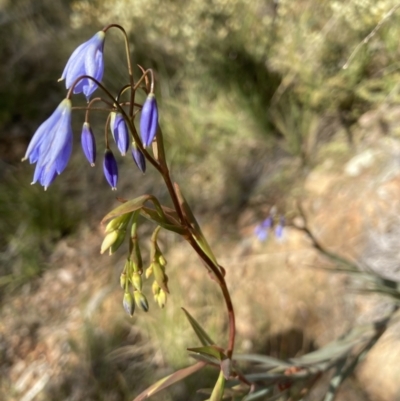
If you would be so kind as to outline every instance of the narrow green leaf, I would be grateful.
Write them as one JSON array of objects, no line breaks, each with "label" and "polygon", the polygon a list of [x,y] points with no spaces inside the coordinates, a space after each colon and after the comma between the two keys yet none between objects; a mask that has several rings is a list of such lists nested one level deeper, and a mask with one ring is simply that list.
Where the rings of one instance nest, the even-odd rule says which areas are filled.
[{"label": "narrow green leaf", "polygon": [[263,397],[269,393],[271,392],[271,388],[265,388],[252,393],[244,397],[242,401],[252,401],[257,400]]},{"label": "narrow green leaf", "polygon": [[220,361],[219,359],[212,356],[203,354],[195,353],[189,353],[189,356],[195,359],[196,360],[204,362],[208,364],[214,365],[218,367],[220,365]]},{"label": "narrow green leaf", "polygon": [[224,375],[222,371],[220,371],[219,376],[212,393],[210,398],[209,401],[221,401],[223,397],[225,385],[225,379]]},{"label": "narrow green leaf", "polygon": [[189,322],[196,334],[203,346],[211,345],[215,344],[215,343],[201,326],[190,314],[186,309],[182,308]]},{"label": "narrow green leaf", "polygon": [[207,346],[192,348],[188,348],[188,351],[198,354],[203,355],[210,356],[215,358],[220,362],[225,359],[227,359],[226,355],[222,352],[222,350],[215,346],[210,345],[212,346]]},{"label": "narrow green leaf", "polygon": [[248,361],[260,363],[262,365],[267,368],[282,367],[288,367],[293,366],[293,364],[268,356],[256,354],[236,354],[233,358],[234,360],[243,361]]},{"label": "narrow green leaf", "polygon": [[119,216],[128,213],[138,210],[138,209],[142,208],[143,204],[152,196],[150,195],[142,195],[142,196],[126,202],[111,211],[103,218],[101,223],[103,223],[108,220]]},{"label": "narrow green leaf", "polygon": [[165,229],[182,235],[186,234],[187,230],[173,219],[168,215],[160,216],[158,212],[154,209],[147,207],[143,206],[141,209],[141,214],[146,218],[155,222]]},{"label": "narrow green leaf", "polygon": [[194,365],[177,371],[166,377],[158,381],[152,385],[133,400],[134,401],[141,401],[146,399],[160,391],[176,383],[193,374],[205,366],[206,364],[202,362],[199,362]]}]

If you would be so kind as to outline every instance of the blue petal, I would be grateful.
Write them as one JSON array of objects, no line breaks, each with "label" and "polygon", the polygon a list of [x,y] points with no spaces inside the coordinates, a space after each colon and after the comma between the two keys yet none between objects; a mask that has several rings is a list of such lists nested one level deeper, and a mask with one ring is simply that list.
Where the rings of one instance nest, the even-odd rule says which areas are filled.
[{"label": "blue petal", "polygon": [[112,132],[115,142],[119,150],[124,157],[129,148],[129,134],[127,126],[125,121],[121,113],[112,113],[110,123],[111,121]]},{"label": "blue petal", "polygon": [[41,147],[45,145],[45,141],[49,141],[49,137],[48,133],[51,128],[54,124],[54,120],[55,121],[59,119],[63,111],[64,105],[63,107],[63,101],[46,121],[41,124],[33,136],[26,152],[25,156],[23,160],[29,159],[31,164],[36,162],[39,156],[38,152]]},{"label": "blue petal", "polygon": [[89,124],[90,123],[84,122],[81,137],[81,143],[83,151],[87,159],[93,167],[96,159],[96,145],[94,136],[91,128]]},{"label": "blue petal", "polygon": [[158,113],[156,100],[154,94],[149,94],[144,104],[141,112],[140,127],[140,131],[144,147],[150,146],[156,134],[158,126]]},{"label": "blue petal", "polygon": [[42,172],[40,179],[40,184],[44,187],[45,191],[49,186],[55,179],[57,176],[56,168],[53,164],[53,166],[45,166],[47,167],[43,169]]},{"label": "blue petal", "polygon": [[39,128],[36,132],[27,150],[25,158],[28,158],[33,163],[37,162],[32,183],[40,182],[46,188],[53,182],[57,175],[61,173],[65,168],[69,160],[72,150],[72,145],[73,137],[71,125],[71,101],[68,99],[64,99],[53,113]]},{"label": "blue petal", "polygon": [[[105,37],[105,33],[103,31],[99,31],[89,40],[78,47],[72,54],[65,67],[61,79],[66,79],[66,87],[68,90],[80,76],[87,75],[91,76],[100,82],[102,78],[104,70],[103,51]],[[92,80],[87,78],[84,78],[75,85],[73,92],[76,93],[84,93],[88,99],[97,88],[97,85]]]},{"label": "blue petal", "polygon": [[139,168],[142,173],[145,173],[146,169],[146,163],[145,158],[142,152],[138,149],[136,144],[134,143],[132,143],[132,155],[135,162],[138,168]]},{"label": "blue petal", "polygon": [[113,154],[111,150],[107,149],[105,152],[103,164],[103,169],[105,177],[110,186],[111,186],[112,190],[116,190],[116,188],[118,180],[118,167],[115,159]]}]

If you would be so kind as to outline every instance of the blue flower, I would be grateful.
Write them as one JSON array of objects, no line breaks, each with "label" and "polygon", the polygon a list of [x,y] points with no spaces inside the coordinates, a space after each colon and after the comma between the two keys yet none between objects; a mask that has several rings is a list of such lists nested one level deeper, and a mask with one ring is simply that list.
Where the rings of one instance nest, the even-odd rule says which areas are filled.
[{"label": "blue flower", "polygon": [[129,135],[128,128],[124,119],[121,113],[112,112],[111,114],[110,125],[113,136],[118,148],[123,156],[125,155],[129,148]]},{"label": "blue flower", "polygon": [[133,142],[132,145],[132,155],[135,162],[137,166],[143,174],[146,170],[146,163],[145,158],[143,154],[138,148],[135,142]]},{"label": "blue flower", "polygon": [[38,182],[46,189],[65,168],[67,166],[72,150],[73,136],[71,124],[71,113],[72,107],[70,99],[64,99],[53,113],[36,131],[29,145],[23,160],[29,159],[31,164],[36,163],[36,167],[32,184]]},{"label": "blue flower", "polygon": [[[60,80],[66,79],[66,88],[68,89],[72,86],[76,79],[83,75],[88,75],[94,78],[98,81],[102,80],[104,69],[103,52],[105,37],[105,32],[99,31],[89,40],[78,47],[71,55],[66,65]],[[83,92],[88,99],[97,88],[97,84],[90,79],[86,78],[82,78],[73,89],[73,93],[77,94]]]},{"label": "blue flower", "polygon": [[150,93],[148,96],[144,104],[141,112],[140,125],[140,131],[143,144],[145,148],[150,146],[157,132],[158,124],[158,113],[156,100],[154,94]]},{"label": "blue flower", "polygon": [[103,167],[104,174],[107,181],[113,190],[116,190],[116,188],[118,180],[118,168],[117,163],[113,154],[111,150],[110,149],[106,149],[104,156]]},{"label": "blue flower", "polygon": [[96,154],[96,145],[94,135],[89,123],[85,122],[84,122],[82,130],[81,139],[81,143],[83,151],[87,159],[91,165],[91,166],[95,166]]},{"label": "blue flower", "polygon": [[268,233],[271,228],[273,224],[273,220],[272,216],[269,216],[262,222],[256,226],[254,232],[258,239],[263,242],[268,238]]},{"label": "blue flower", "polygon": [[279,222],[279,223],[275,228],[275,235],[278,240],[282,240],[283,238],[285,222],[285,218],[282,216],[281,215]]}]

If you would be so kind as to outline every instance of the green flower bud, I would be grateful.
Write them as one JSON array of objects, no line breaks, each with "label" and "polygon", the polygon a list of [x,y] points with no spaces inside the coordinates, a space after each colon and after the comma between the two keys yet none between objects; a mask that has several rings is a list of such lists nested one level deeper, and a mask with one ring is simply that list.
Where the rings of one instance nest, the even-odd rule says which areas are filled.
[{"label": "green flower bud", "polygon": [[165,267],[167,264],[167,262],[163,255],[160,253],[158,256],[158,262],[159,262],[161,266]]},{"label": "green flower bud", "polygon": [[134,291],[134,298],[137,306],[141,307],[146,313],[149,309],[148,301],[147,300],[143,293],[140,291]]},{"label": "green flower bud", "polygon": [[167,296],[165,291],[162,289],[161,288],[157,297],[157,302],[160,308],[164,308],[164,307],[166,303]]},{"label": "green flower bud", "polygon": [[110,233],[113,231],[120,229],[125,229],[132,215],[132,213],[126,213],[111,220],[107,225],[105,231],[106,234]]},{"label": "green flower bud", "polygon": [[121,273],[120,278],[120,285],[122,289],[125,289],[126,287],[126,275],[125,273]]},{"label": "green flower bud", "polygon": [[134,313],[135,308],[135,304],[134,299],[131,294],[132,293],[126,292],[124,293],[123,302],[123,306],[126,312],[132,317]]},{"label": "green flower bud", "polygon": [[167,285],[168,278],[164,272],[164,270],[162,266],[158,263],[153,261],[152,266],[152,267],[155,279],[160,287],[161,288],[167,293],[169,293],[169,291]]},{"label": "green flower bud", "polygon": [[131,278],[132,284],[136,290],[141,291],[142,289],[142,278],[140,274],[134,271]]},{"label": "green flower bud", "polygon": [[117,231],[113,231],[118,234],[117,235],[116,239],[111,245],[109,248],[109,254],[111,255],[118,250],[118,249],[122,244],[124,241],[126,233],[126,230],[115,230]]},{"label": "green flower bud", "polygon": [[100,253],[102,254],[113,245],[118,238],[118,232],[116,231],[114,231],[107,234],[104,239],[101,246],[101,250]]},{"label": "green flower bud", "polygon": [[160,288],[156,281],[154,281],[152,285],[152,290],[153,294],[155,297],[158,296],[159,291],[160,293]]},{"label": "green flower bud", "polygon": [[146,278],[148,279],[151,275],[153,273],[153,269],[151,264],[146,270],[145,275]]}]

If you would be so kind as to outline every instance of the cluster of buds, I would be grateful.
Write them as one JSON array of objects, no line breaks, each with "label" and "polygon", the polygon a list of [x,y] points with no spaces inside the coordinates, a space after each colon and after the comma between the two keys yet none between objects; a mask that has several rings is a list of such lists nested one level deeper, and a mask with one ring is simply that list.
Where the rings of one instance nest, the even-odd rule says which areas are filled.
[{"label": "cluster of buds", "polygon": [[150,258],[151,262],[150,266],[146,270],[146,279],[153,275],[154,279],[152,286],[152,290],[155,302],[157,302],[160,308],[162,308],[165,306],[167,298],[167,294],[169,294],[168,284],[168,277],[165,272],[167,262],[162,253],[158,245],[157,240],[158,235],[160,227],[158,227],[154,232],[151,239],[151,247]]},{"label": "cluster of buds", "polygon": [[[128,151],[130,146],[133,159],[140,170],[144,173],[146,169],[144,152],[152,143],[158,131],[158,113],[157,104],[154,93],[154,80],[152,70],[145,71],[141,69],[142,75],[138,82],[134,83],[129,55],[129,50],[127,53],[130,82],[121,89],[117,96],[113,96],[101,83],[104,71],[104,63],[103,52],[107,30],[113,27],[120,29],[124,34],[128,50],[128,41],[126,34],[122,27],[113,24],[96,33],[91,39],[81,45],[73,52],[66,65],[60,80],[65,80],[67,95],[50,117],[37,129],[29,145],[23,160],[29,159],[31,164],[36,163],[34,175],[32,184],[38,182],[46,189],[67,166],[72,152],[73,136],[71,121],[73,107],[71,101],[72,94],[83,93],[87,100],[86,115],[81,134],[81,143],[84,154],[91,166],[95,166],[96,156],[96,141],[89,122],[90,111],[94,110],[93,103],[98,102],[106,103],[109,116],[106,123],[105,148],[103,166],[104,176],[113,190],[117,188],[118,176],[118,166],[108,140],[108,131],[110,130],[118,150],[123,157]],[[146,99],[142,105],[135,102],[135,92],[139,89],[143,90],[146,95]],[[91,96],[99,86],[107,97],[89,100]],[[130,101],[121,103],[118,99],[126,90],[130,90]],[[136,116],[140,111],[140,138],[136,130],[134,122]]]},{"label": "cluster of buds", "polygon": [[267,240],[270,232],[273,231],[275,236],[278,240],[282,240],[284,234],[285,220],[284,216],[280,216],[278,222],[276,223],[273,216],[271,214],[255,227],[254,232],[259,241],[263,242]]},{"label": "cluster of buds", "polygon": [[152,290],[156,302],[161,309],[165,306],[168,292],[168,278],[165,272],[165,268],[167,263],[163,255],[157,242],[160,226],[155,229],[151,238],[150,263],[144,275],[143,265],[138,236],[138,219],[140,211],[135,211],[122,214],[110,220],[105,229],[105,236],[101,248],[101,254],[109,250],[110,255],[114,253],[123,243],[127,235],[128,230],[130,231],[129,242],[129,253],[122,272],[120,276],[120,283],[121,287],[124,291],[123,302],[123,306],[126,312],[133,317],[136,305],[146,312],[149,308],[147,299],[143,292],[143,275],[148,279],[152,274],[154,278]]},{"label": "cluster of buds", "polygon": [[149,309],[148,301],[142,291],[143,284],[142,279],[142,271],[136,263],[132,260],[128,258],[125,264],[124,269],[120,277],[120,283],[121,287],[124,291],[123,302],[123,306],[126,312],[131,316],[133,316],[136,306],[140,307],[143,311],[147,312]]}]

